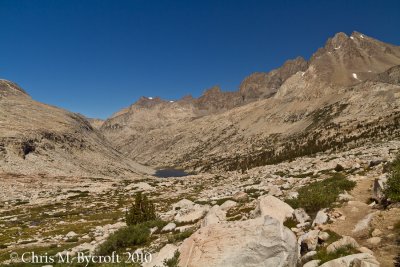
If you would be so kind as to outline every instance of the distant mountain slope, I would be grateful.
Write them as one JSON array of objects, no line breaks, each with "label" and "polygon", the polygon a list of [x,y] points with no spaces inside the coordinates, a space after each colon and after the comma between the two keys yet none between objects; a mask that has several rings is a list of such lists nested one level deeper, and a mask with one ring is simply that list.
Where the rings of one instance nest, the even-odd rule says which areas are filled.
[{"label": "distant mountain slope", "polygon": [[32,100],[28,94],[14,83],[4,80],[0,80],[0,172],[7,172],[29,174],[37,174],[93,176],[101,175],[110,176],[135,175],[141,171],[152,171],[124,158],[99,132],[92,127],[86,119],[79,115]]},{"label": "distant mountain slope", "polygon": [[101,130],[109,140],[129,158],[155,166],[177,166],[198,170],[221,169],[241,169],[279,161],[310,153],[360,144],[364,142],[380,140],[399,136],[399,124],[400,88],[396,82],[396,68],[385,74],[391,68],[400,64],[400,47],[381,42],[358,32],[354,32],[350,37],[341,32],[329,39],[324,47],[318,50],[308,62],[300,58],[286,63],[280,68],[265,74],[253,74],[244,80],[238,92],[222,92],[217,88],[213,88],[198,99],[191,98],[171,103],[158,99],[142,99],[150,103],[145,106],[141,105],[140,101],[109,119],[102,125]]}]

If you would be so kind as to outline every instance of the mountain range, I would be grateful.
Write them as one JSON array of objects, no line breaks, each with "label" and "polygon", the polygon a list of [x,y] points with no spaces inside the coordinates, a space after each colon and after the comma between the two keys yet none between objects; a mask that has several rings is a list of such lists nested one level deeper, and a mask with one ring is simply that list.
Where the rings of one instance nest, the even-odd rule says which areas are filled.
[{"label": "mountain range", "polygon": [[223,92],[217,87],[210,88],[200,98],[185,97],[175,102],[165,101],[161,99],[143,97],[137,102],[106,120],[100,130],[113,144],[119,150],[131,159],[154,166],[173,166],[200,171],[215,169],[229,170],[243,169],[284,160],[311,153],[355,145],[373,140],[391,138],[398,135],[399,104],[399,77],[400,47],[382,42],[357,32],[353,32],[350,37],[342,32],[327,40],[325,46],[317,50],[308,61],[300,57],[286,62],[279,68],[266,73],[255,73],[244,79],[237,92]]},{"label": "mountain range", "polygon": [[291,159],[297,157],[330,150],[338,150],[371,142],[393,139],[399,136],[400,102],[400,47],[382,42],[358,32],[353,32],[350,36],[340,32],[330,39],[307,60],[301,57],[286,61],[281,67],[271,71],[254,73],[244,79],[236,92],[225,92],[216,86],[207,90],[198,98],[187,96],[175,101],[169,101],[158,98],[143,97],[130,106],[117,112],[105,121],[92,119],[32,100],[30,96],[14,83],[4,80],[0,80],[0,169],[4,172],[29,173],[50,173],[54,175],[123,175],[143,173],[152,173],[152,168],[173,167],[196,172],[241,170]]}]

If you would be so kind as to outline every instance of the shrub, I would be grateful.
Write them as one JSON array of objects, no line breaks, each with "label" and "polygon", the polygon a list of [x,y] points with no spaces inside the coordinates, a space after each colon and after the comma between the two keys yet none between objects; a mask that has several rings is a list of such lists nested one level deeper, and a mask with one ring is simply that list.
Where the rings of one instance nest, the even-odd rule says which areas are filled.
[{"label": "shrub", "polygon": [[191,236],[192,235],[194,231],[193,229],[190,229],[183,232],[175,234],[173,234],[168,237],[168,241],[169,243],[173,243],[177,242],[182,241],[187,238]]},{"label": "shrub", "polygon": [[109,255],[114,251],[118,251],[124,248],[135,246],[143,245],[148,241],[150,236],[150,232],[149,228],[145,225],[140,224],[138,225],[133,225],[122,228],[113,233],[109,237],[104,243],[100,245],[97,251],[97,255]]},{"label": "shrub", "polygon": [[324,248],[317,252],[317,254],[312,259],[321,260],[320,264],[339,258],[354,254],[358,253],[358,251],[354,248],[352,246],[349,246],[341,248],[332,253],[328,253],[325,248]]},{"label": "shrub", "polygon": [[344,192],[344,190],[350,191],[349,190],[353,189],[356,183],[347,179],[343,174],[336,173],[331,177],[324,180],[312,183],[303,187],[298,190],[299,196],[295,199],[287,199],[286,202],[294,208],[298,208],[303,207],[310,215],[316,214],[320,209],[331,207],[336,200],[339,194]]},{"label": "shrub", "polygon": [[178,267],[179,261],[180,252],[177,249],[174,254],[173,258],[169,259],[165,259],[163,263],[165,267]]},{"label": "shrub", "polygon": [[392,167],[391,173],[389,177],[386,185],[385,194],[392,202],[400,202],[400,156],[398,156],[396,160],[393,162]]},{"label": "shrub", "polygon": [[334,169],[336,172],[340,172],[344,170],[344,167],[341,165],[339,164],[338,163]]},{"label": "shrub", "polygon": [[298,223],[295,219],[291,218],[287,218],[284,222],[283,225],[288,228],[290,228],[288,229],[294,228],[296,227]]},{"label": "shrub", "polygon": [[155,220],[157,216],[156,215],[154,204],[146,197],[148,196],[143,195],[140,192],[136,194],[134,203],[127,213],[126,216],[126,222],[128,226],[130,225],[134,225],[153,220]]}]

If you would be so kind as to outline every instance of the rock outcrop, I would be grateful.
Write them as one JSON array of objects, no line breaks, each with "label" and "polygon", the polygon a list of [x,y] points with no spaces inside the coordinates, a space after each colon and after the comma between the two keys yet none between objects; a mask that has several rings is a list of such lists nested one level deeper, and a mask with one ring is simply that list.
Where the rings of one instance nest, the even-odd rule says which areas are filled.
[{"label": "rock outcrop", "polygon": [[201,267],[205,266],[212,267],[224,267],[228,266],[232,267],[271,266],[295,266],[297,261],[296,237],[290,230],[286,228],[278,221],[272,217],[266,216],[266,217],[243,221],[227,222],[218,224],[214,224],[201,228],[190,237],[184,241],[180,248],[180,266],[195,267]]},{"label": "rock outcrop", "polygon": [[83,116],[52,106],[35,101],[22,89],[15,84],[5,80],[0,80],[0,172],[35,175],[36,174],[62,176],[135,176],[140,173],[152,173],[151,169],[140,165],[126,158],[111,145],[100,132],[93,128]]}]

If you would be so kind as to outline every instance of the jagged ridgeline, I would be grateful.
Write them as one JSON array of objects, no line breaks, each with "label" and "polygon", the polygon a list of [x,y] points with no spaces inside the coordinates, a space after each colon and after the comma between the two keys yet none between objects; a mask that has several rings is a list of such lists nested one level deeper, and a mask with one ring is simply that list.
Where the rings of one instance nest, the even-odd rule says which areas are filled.
[{"label": "jagged ridgeline", "polygon": [[169,101],[151,97],[143,97],[136,103],[112,116],[100,127],[100,131],[111,141],[116,148],[132,159],[154,166],[177,166],[191,170],[203,171],[218,170],[242,170],[257,166],[274,163],[331,149],[335,150],[399,137],[400,86],[400,47],[382,42],[355,31],[350,37],[342,32],[335,35],[307,61],[300,57],[286,62],[279,68],[266,73],[255,73],[244,79],[237,92],[223,92],[217,86],[207,90],[200,98],[186,97],[176,101]]}]

